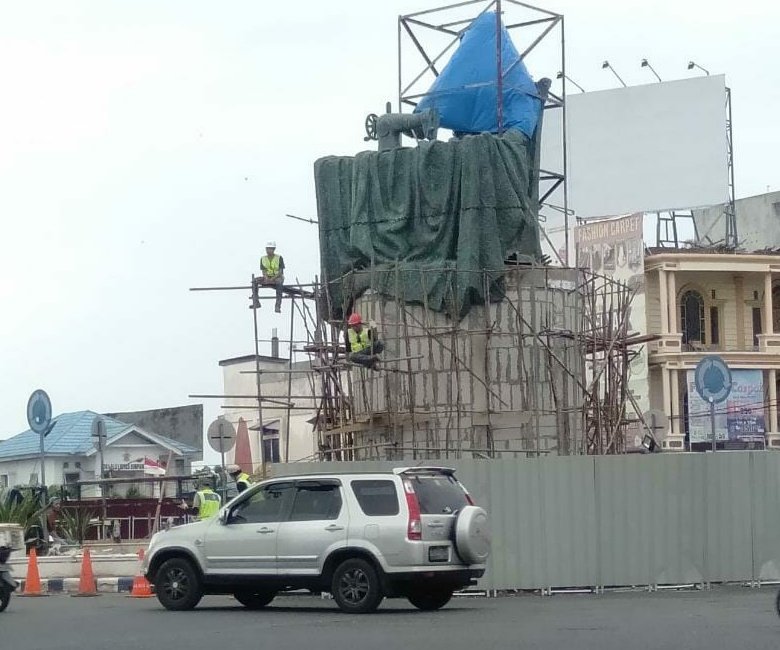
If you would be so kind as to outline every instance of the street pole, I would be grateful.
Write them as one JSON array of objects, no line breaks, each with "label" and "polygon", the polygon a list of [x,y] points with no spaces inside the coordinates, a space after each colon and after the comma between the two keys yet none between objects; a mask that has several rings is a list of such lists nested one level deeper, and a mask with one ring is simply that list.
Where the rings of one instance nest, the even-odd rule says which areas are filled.
[{"label": "street pole", "polygon": [[45,546],[48,544],[49,536],[47,514],[46,507],[48,503],[48,493],[45,474],[45,452],[44,447],[45,441],[45,437],[51,427],[48,427],[40,432],[40,457],[41,471],[40,475],[42,491],[41,492],[41,505],[43,509],[43,513],[41,520],[42,540]]},{"label": "street pole", "polygon": [[715,452],[716,450],[716,437],[715,414],[715,405],[713,397],[709,397],[710,409],[710,415],[712,434],[712,451]]}]

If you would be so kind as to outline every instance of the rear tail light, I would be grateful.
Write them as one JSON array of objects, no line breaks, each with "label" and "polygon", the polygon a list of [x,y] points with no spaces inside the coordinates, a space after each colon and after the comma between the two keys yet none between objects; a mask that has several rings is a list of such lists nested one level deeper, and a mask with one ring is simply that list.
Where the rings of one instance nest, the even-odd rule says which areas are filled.
[{"label": "rear tail light", "polygon": [[410,481],[404,480],[404,488],[408,510],[408,517],[407,536],[409,540],[422,540],[422,534],[421,512],[418,500]]},{"label": "rear tail light", "polygon": [[463,491],[464,492],[467,503],[472,506],[476,505],[475,501],[474,500],[465,487],[459,481],[458,483],[459,485]]}]

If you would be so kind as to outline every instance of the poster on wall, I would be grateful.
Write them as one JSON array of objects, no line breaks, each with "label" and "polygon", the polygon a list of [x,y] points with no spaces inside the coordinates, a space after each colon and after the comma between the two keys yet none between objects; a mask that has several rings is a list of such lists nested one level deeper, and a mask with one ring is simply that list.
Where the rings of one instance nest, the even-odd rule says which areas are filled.
[{"label": "poster on wall", "polygon": [[[577,265],[581,268],[587,268],[599,275],[623,283],[635,291],[628,312],[628,331],[633,334],[647,334],[644,265],[643,214],[638,213],[623,217],[593,221],[577,226],[574,230]],[[648,362],[646,345],[634,347],[635,357],[630,362],[628,388],[642,414],[650,409],[648,381]],[[640,449],[644,430],[637,420],[629,425],[626,432],[626,450]],[[630,419],[636,416],[633,406],[628,404],[627,413]]]},{"label": "poster on wall", "polygon": [[[732,370],[732,389],[726,401],[716,405],[715,424],[715,436],[717,441],[764,441],[766,429],[764,406],[763,372],[759,370]],[[709,403],[703,400],[695,388],[695,370],[689,370],[687,376],[688,400],[688,423],[690,443],[712,442],[712,432]]]}]

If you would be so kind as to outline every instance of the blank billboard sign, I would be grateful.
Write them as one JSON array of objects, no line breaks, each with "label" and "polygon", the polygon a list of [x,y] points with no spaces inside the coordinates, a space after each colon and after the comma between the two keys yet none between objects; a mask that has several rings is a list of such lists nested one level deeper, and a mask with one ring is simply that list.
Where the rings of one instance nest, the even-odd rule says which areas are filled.
[{"label": "blank billboard sign", "polygon": [[[569,206],[579,218],[587,218],[708,206],[725,202],[728,198],[728,168],[726,143],[725,76],[718,75],[601,91],[567,95],[567,137]],[[561,122],[562,110],[545,110],[542,137],[542,168],[551,171],[562,171]],[[553,196],[549,202],[562,205],[562,198]]]}]

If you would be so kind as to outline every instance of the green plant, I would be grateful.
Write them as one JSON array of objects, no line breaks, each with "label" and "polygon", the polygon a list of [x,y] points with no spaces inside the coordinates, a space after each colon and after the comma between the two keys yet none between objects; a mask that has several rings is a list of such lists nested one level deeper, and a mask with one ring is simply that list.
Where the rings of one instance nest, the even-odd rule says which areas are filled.
[{"label": "green plant", "polygon": [[59,513],[58,522],[58,526],[66,539],[72,540],[76,540],[82,545],[87,535],[91,520],[96,516],[95,512],[90,509],[82,507],[74,507],[72,508],[62,508]]},{"label": "green plant", "polygon": [[13,500],[9,499],[9,491],[5,490],[0,491],[0,522],[5,523],[14,523],[22,525],[26,531],[33,524],[40,523],[35,515],[39,510],[40,506],[37,500],[29,493],[25,495],[19,500]]},{"label": "green plant", "polygon": [[131,485],[128,489],[126,493],[126,498],[130,499],[133,498],[140,498],[142,495],[140,489],[135,485]]}]

